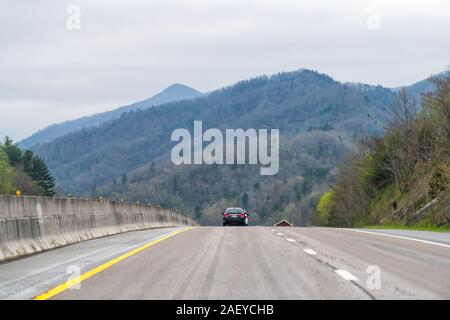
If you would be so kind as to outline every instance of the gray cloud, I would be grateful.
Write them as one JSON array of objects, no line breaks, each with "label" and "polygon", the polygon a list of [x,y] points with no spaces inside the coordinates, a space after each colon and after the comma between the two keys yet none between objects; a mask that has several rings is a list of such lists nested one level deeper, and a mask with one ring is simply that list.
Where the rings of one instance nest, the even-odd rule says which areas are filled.
[{"label": "gray cloud", "polygon": [[[297,69],[304,67],[327,73],[340,81],[358,81],[389,86],[405,85],[424,78],[448,67],[450,54],[450,4],[445,0],[409,1],[368,1],[353,0],[343,1],[241,0],[213,1],[209,0],[95,1],[35,1],[31,2],[3,1],[0,15],[0,136],[9,135],[16,139],[20,139],[49,124],[102,111],[148,97],[174,82],[184,83],[202,91],[209,91],[253,76]],[[66,28],[67,7],[74,4],[81,8],[81,30],[71,31]],[[368,10],[373,6],[379,9],[381,22],[379,31],[367,29]]]}]

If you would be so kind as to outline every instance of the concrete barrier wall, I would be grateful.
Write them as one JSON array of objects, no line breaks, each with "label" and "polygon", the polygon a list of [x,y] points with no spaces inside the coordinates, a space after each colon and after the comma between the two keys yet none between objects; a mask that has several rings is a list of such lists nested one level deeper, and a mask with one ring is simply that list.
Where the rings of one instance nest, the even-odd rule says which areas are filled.
[{"label": "concrete barrier wall", "polygon": [[160,227],[186,226],[195,225],[191,219],[172,210],[151,206],[101,200],[62,198],[0,196],[0,262],[82,241],[130,231],[134,231]]}]

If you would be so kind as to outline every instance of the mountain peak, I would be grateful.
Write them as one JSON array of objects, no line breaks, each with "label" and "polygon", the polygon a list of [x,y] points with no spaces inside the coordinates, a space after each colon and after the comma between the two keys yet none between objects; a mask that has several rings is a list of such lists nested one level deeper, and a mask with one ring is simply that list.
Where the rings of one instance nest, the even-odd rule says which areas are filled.
[{"label": "mountain peak", "polygon": [[196,90],[190,87],[180,83],[175,83],[171,85],[164,90],[162,91],[169,90],[186,89],[196,91]]},{"label": "mountain peak", "polygon": [[55,124],[41,130],[30,137],[25,139],[19,143],[22,148],[28,149],[40,144],[49,142],[63,135],[85,128],[94,127],[111,120],[119,118],[125,112],[140,110],[172,102],[191,99],[199,97],[203,95],[202,93],[185,85],[176,82],[157,94],[147,99],[109,111],[92,115],[77,119],[64,122],[59,124]]},{"label": "mountain peak", "polygon": [[155,106],[163,104],[170,102],[183,100],[196,98],[202,96],[202,93],[192,88],[185,85],[178,83],[176,83],[171,85],[157,94],[148,99],[145,100],[139,103],[141,105],[147,107]]},{"label": "mountain peak", "polygon": [[188,99],[198,97],[202,95],[202,93],[190,87],[180,83],[175,83],[163,90],[158,94],[152,97],[153,98],[157,97],[158,96],[165,96],[169,95],[171,96],[171,100],[174,98]]}]

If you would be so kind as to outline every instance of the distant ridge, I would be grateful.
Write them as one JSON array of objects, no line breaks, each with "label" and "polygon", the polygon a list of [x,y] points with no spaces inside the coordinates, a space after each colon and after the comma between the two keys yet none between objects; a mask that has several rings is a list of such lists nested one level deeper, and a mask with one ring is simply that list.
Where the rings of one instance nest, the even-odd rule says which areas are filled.
[{"label": "distant ridge", "polygon": [[450,76],[450,70],[447,70],[434,75],[432,75],[428,78],[417,82],[409,86],[407,86],[392,88],[393,91],[396,92],[404,88],[406,88],[410,94],[411,93],[414,97],[420,98],[421,94],[427,92],[433,91],[435,90],[435,86],[430,79],[435,78],[442,78]]},{"label": "distant ridge", "polygon": [[[252,218],[256,224],[272,225],[283,218],[297,226],[305,225],[314,209],[317,198],[335,178],[338,164],[349,154],[354,152],[363,137],[382,137],[390,118],[389,107],[397,97],[393,90],[379,86],[344,84],[334,80],[329,76],[312,70],[301,70],[286,72],[239,81],[233,85],[206,94],[197,99],[172,102],[160,107],[126,113],[115,121],[109,121],[101,125],[69,134],[34,148],[35,153],[46,160],[61,192],[86,197],[99,197],[156,203],[164,206],[178,208],[191,215],[203,225],[216,225],[221,223],[219,212],[225,207],[238,205],[252,208]],[[176,142],[171,141],[171,135],[175,129],[184,128],[192,131],[194,120],[202,120],[203,129],[216,128],[222,131],[228,128],[280,128],[279,172],[274,176],[260,176],[258,166],[207,165],[177,166],[171,162],[171,151]]]},{"label": "distant ridge", "polygon": [[189,99],[197,98],[203,95],[201,92],[182,84],[177,83],[168,87],[159,93],[145,100],[141,101],[109,111],[88,116],[77,119],[64,122],[59,124],[55,124],[41,130],[20,142],[19,146],[25,149],[29,149],[39,144],[46,143],[66,134],[86,128],[97,126],[107,121],[119,118],[122,114],[126,112],[144,109],[167,103]]}]

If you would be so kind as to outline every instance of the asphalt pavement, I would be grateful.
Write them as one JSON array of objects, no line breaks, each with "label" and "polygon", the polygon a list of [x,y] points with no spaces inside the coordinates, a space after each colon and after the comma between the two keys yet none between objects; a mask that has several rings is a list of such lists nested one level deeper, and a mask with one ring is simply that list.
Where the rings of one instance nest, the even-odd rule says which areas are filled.
[{"label": "asphalt pavement", "polygon": [[[443,233],[397,230],[362,230],[358,229],[258,227],[196,227],[191,229],[173,228],[133,232],[80,243],[0,265],[0,299],[30,299],[36,297],[51,299],[225,299],[231,300],[278,299],[450,299],[450,234]],[[73,280],[76,275],[81,276],[72,289]]]}]

